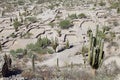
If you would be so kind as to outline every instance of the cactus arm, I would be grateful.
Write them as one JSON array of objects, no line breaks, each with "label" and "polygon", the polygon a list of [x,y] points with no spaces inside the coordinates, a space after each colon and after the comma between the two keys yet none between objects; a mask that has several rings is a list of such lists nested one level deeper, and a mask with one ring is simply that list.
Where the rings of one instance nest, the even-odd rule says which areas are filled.
[{"label": "cactus arm", "polygon": [[91,59],[92,54],[91,56],[92,51],[93,47],[92,49],[93,38],[93,34],[91,33],[90,32],[90,36],[89,40],[90,42],[88,55],[88,59],[91,65],[92,61],[91,63],[92,60]]},{"label": "cactus arm", "polygon": [[102,58],[104,53],[103,52],[104,42],[103,38],[101,42],[100,51],[99,62],[101,65]]},{"label": "cactus arm", "polygon": [[98,43],[98,36],[99,26],[97,24],[96,31],[96,36],[95,34],[96,40],[96,46]]},{"label": "cactus arm", "polygon": [[91,51],[93,40],[92,41],[93,38],[93,34],[91,32],[90,37],[90,48],[89,48]]},{"label": "cactus arm", "polygon": [[96,45],[96,37],[93,37],[93,47],[96,47],[97,43]]},{"label": "cactus arm", "polygon": [[92,54],[93,54],[92,62],[92,66],[94,69],[95,60],[96,52],[96,48],[94,49]]}]

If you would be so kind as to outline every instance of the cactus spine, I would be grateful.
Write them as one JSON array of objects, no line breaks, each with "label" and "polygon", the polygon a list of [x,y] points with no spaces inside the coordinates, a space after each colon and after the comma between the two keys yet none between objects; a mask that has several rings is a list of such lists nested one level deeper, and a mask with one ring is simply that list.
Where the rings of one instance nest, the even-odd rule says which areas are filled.
[{"label": "cactus spine", "polygon": [[[92,68],[96,70],[97,69],[99,68],[102,63],[102,62],[104,55],[103,46],[104,48],[104,39],[101,35],[100,37],[98,31],[99,33],[99,26],[97,26],[96,31],[95,37],[93,37],[93,33],[91,32],[90,34],[89,32],[90,38],[89,37],[90,41],[89,52],[88,56],[89,56],[88,60],[89,58],[89,63]],[[104,33],[105,32],[101,33],[104,34]]]}]

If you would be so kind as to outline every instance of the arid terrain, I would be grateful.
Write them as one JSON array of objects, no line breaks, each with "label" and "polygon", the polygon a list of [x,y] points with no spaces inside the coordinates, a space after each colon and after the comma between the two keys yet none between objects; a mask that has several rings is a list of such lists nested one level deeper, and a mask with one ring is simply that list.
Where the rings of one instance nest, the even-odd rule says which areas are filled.
[{"label": "arid terrain", "polygon": [[0,80],[120,80],[120,0],[0,0]]}]

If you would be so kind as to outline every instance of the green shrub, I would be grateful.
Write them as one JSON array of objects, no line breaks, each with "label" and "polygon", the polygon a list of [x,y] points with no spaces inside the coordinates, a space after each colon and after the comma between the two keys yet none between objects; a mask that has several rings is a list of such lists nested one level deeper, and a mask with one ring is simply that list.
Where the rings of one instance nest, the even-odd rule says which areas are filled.
[{"label": "green shrub", "polygon": [[71,19],[77,19],[78,18],[76,14],[72,14],[67,16]]},{"label": "green shrub", "polygon": [[54,18],[60,19],[61,16],[58,15]]},{"label": "green shrub", "polygon": [[26,3],[22,0],[18,0],[18,4],[20,5],[24,5]]},{"label": "green shrub", "polygon": [[20,22],[16,20],[16,22],[15,20],[13,24],[15,31],[18,31],[18,27],[22,25]]},{"label": "green shrub", "polygon": [[16,57],[16,53],[15,50],[10,50],[10,54],[14,57]]},{"label": "green shrub", "polygon": [[13,33],[9,35],[11,36],[10,37],[14,38],[18,37]]},{"label": "green shrub", "polygon": [[47,54],[45,53],[50,52],[50,50],[46,48],[42,49],[44,48],[40,47],[37,45],[30,43],[32,44],[28,44],[27,46],[27,50],[28,49],[37,53],[42,54]]},{"label": "green shrub", "polygon": [[27,49],[29,49],[30,50],[38,53],[41,52],[41,51],[40,47],[36,46],[36,45],[32,43],[27,45]]},{"label": "green shrub", "polygon": [[70,21],[68,20],[62,20],[64,21],[60,21],[59,25],[61,28],[62,29],[67,29],[71,27],[72,25]]},{"label": "green shrub", "polygon": [[119,3],[118,2],[114,2],[112,3],[110,8],[117,9],[119,7]]},{"label": "green shrub", "polygon": [[40,4],[44,3],[44,0],[36,0],[38,1],[35,3]]},{"label": "green shrub", "polygon": [[117,13],[120,13],[120,8],[117,8]]},{"label": "green shrub", "polygon": [[51,10],[54,9],[55,5],[52,4],[48,6]]},{"label": "green shrub", "polygon": [[35,2],[33,1],[35,0],[30,0],[31,3]]},{"label": "green shrub", "polygon": [[51,42],[50,41],[48,38],[38,38],[37,43],[36,41],[35,45],[40,47],[44,47],[44,48],[50,45]]},{"label": "green shrub", "polygon": [[113,38],[117,37],[116,36],[115,32],[110,32],[111,37]]},{"label": "green shrub", "polygon": [[104,31],[109,31],[111,28],[107,26],[105,26],[102,28],[106,30]]},{"label": "green shrub", "polygon": [[33,23],[37,22],[37,18],[35,17],[30,16],[32,17],[28,17],[24,20],[27,20]]},{"label": "green shrub", "polygon": [[24,49],[18,48],[20,49],[14,50],[10,50],[10,54],[14,57],[16,57],[18,53],[24,53]]},{"label": "green shrub", "polygon": [[48,52],[48,53],[52,53],[54,52],[46,47],[49,46],[51,42],[48,38],[38,38],[37,42],[34,44],[33,43],[29,44],[25,47],[28,47],[26,48],[37,53],[44,54]]},{"label": "green shrub", "polygon": [[53,28],[55,25],[56,24],[51,22],[47,25],[49,25]]},{"label": "green shrub", "polygon": [[114,21],[113,24],[114,26],[118,26],[120,24],[116,21]]},{"label": "green shrub", "polygon": [[106,4],[106,3],[101,1],[99,4],[101,6],[105,6]]},{"label": "green shrub", "polygon": [[83,13],[82,13],[78,15],[78,18],[81,18],[79,19],[83,18],[87,18],[87,16]]},{"label": "green shrub", "polygon": [[32,43],[31,43],[26,46],[28,50],[29,49],[33,51],[35,47],[36,46]]},{"label": "green shrub", "polygon": [[30,50],[27,54],[28,57],[31,58],[32,58],[33,52],[31,51]]},{"label": "green shrub", "polygon": [[20,48],[16,50],[16,53],[23,53],[24,51],[24,50]]},{"label": "green shrub", "polygon": [[[106,34],[107,37],[105,37],[105,41],[108,42],[112,42],[116,37],[116,36],[115,32],[108,32],[110,33]],[[107,36],[107,35],[108,35],[109,36]]]},{"label": "green shrub", "polygon": [[51,49],[47,48],[47,52],[50,54],[54,53],[55,52]]},{"label": "green shrub", "polygon": [[28,48],[30,50],[38,53],[41,52],[41,48],[37,46],[36,45],[31,43],[32,44],[28,44],[27,46],[27,50]]}]

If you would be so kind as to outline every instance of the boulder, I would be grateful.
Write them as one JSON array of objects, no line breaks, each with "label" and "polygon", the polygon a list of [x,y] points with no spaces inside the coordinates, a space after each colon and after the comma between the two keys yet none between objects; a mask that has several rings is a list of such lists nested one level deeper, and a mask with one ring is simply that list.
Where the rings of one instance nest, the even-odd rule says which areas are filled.
[{"label": "boulder", "polygon": [[60,52],[64,50],[65,50],[65,45],[59,45],[58,47],[57,45],[56,52]]}]

